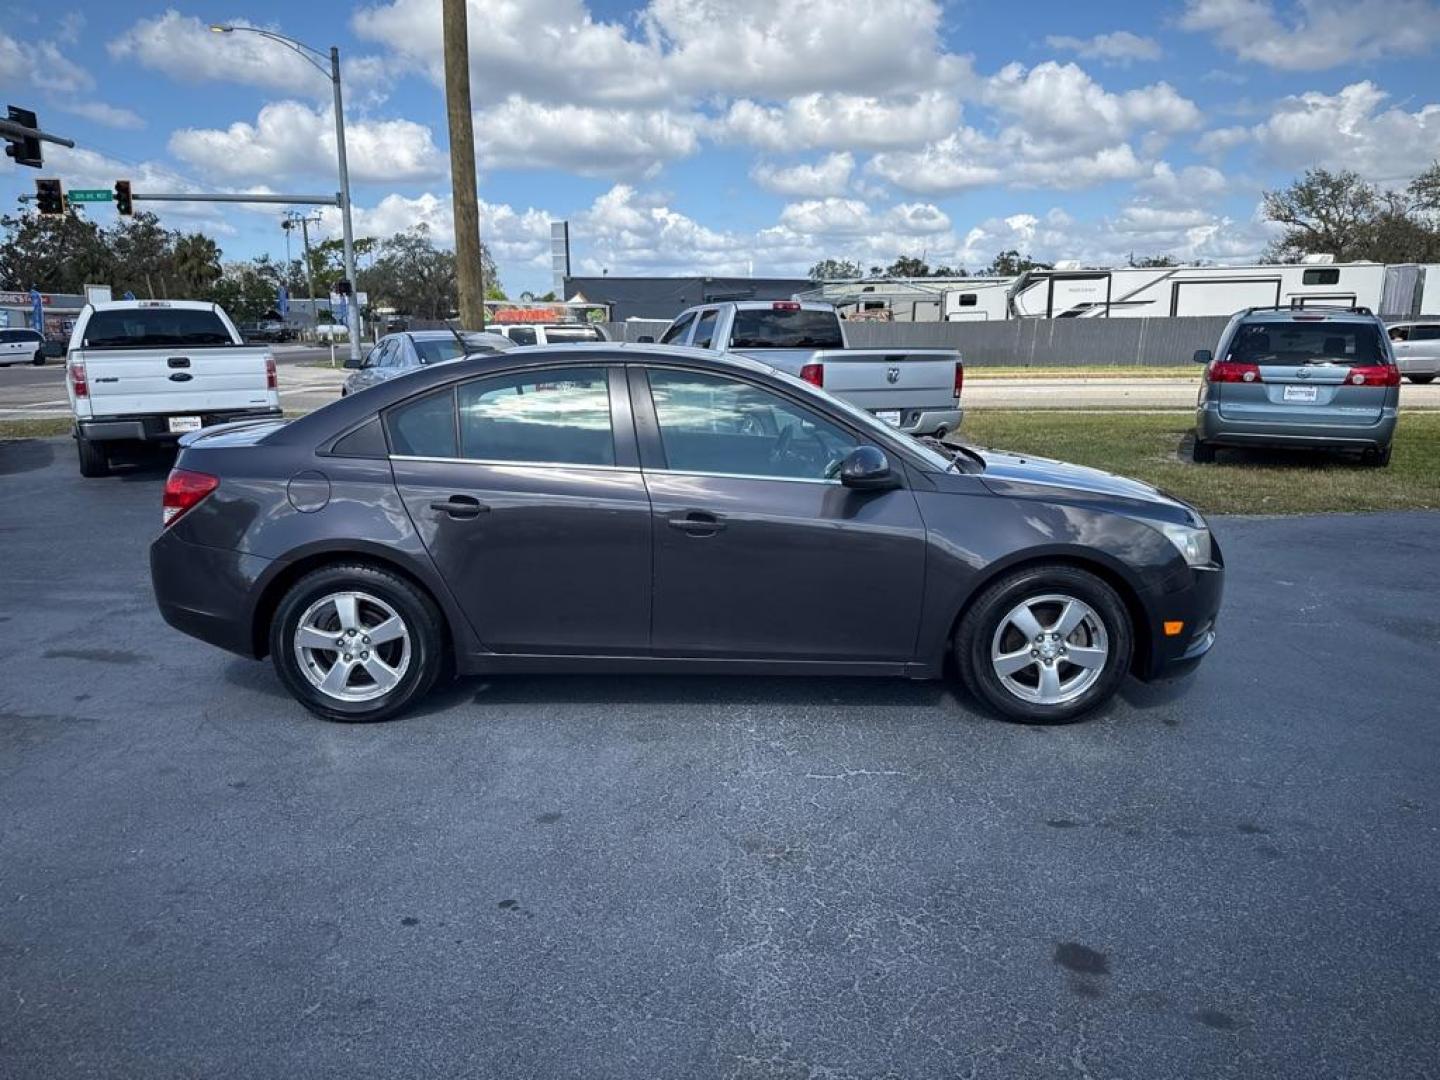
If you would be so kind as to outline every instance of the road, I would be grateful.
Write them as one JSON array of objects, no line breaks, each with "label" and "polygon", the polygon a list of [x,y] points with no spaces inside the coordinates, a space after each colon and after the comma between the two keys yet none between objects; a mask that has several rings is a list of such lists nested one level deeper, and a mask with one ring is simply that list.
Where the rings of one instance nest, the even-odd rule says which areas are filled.
[{"label": "road", "polygon": [[[1049,409],[1158,409],[1193,408],[1198,382],[1192,379],[1152,378],[1065,378],[1027,379],[971,377],[964,386],[963,403],[967,409],[1002,408]],[[288,411],[310,411],[336,398],[345,373],[343,368],[327,368],[330,351],[301,346],[281,346],[276,349],[282,403]],[[68,415],[62,367],[57,364],[39,368],[26,365],[0,369],[0,420]],[[1402,383],[1401,404],[1406,409],[1440,409],[1440,382],[1422,386]],[[336,363],[344,363],[344,350],[338,350]]]},{"label": "road", "polygon": [[267,664],[228,656],[167,629],[150,598],[145,547],[158,528],[161,468],[81,481],[64,439],[0,443],[0,656],[0,1075],[9,1080],[121,1077],[907,1077],[1292,1078],[1440,1074],[1440,938],[1433,911],[1440,886],[1434,588],[1440,514],[1215,521],[1230,568],[1219,645],[1192,681],[1162,690],[1132,686],[1101,717],[1067,728],[1025,728],[981,717],[955,686],[882,680],[518,677],[463,680],[399,722],[347,728],[312,719],[284,694]]}]

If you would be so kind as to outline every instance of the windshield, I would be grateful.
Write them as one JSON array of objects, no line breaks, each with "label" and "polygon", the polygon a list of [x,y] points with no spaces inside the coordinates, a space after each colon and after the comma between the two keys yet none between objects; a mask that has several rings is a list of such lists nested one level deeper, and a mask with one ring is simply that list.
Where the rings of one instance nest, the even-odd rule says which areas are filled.
[{"label": "windshield", "polygon": [[1228,359],[1237,362],[1261,365],[1300,365],[1332,363],[1354,365],[1374,365],[1387,363],[1378,328],[1368,323],[1319,321],[1286,323],[1269,322],[1245,325],[1240,328],[1230,349]]},{"label": "windshield", "polygon": [[94,312],[86,325],[83,346],[90,348],[187,347],[234,344],[222,320],[214,311],[204,310],[164,308],[137,308]]},{"label": "windshield", "polygon": [[782,309],[737,309],[729,347],[737,349],[752,348],[796,348],[839,349],[844,347],[838,316],[830,310]]}]

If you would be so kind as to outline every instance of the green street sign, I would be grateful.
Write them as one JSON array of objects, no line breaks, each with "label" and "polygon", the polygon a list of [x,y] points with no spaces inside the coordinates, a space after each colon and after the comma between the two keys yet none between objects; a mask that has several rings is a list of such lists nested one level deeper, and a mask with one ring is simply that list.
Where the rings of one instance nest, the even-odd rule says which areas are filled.
[{"label": "green street sign", "polygon": [[69,203],[90,203],[109,202],[113,201],[113,191],[109,189],[73,189],[66,193]]}]

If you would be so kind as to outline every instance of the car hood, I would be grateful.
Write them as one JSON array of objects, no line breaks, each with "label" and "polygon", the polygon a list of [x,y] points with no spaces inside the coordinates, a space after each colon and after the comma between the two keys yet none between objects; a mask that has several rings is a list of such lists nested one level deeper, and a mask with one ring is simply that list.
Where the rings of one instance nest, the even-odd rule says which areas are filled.
[{"label": "car hood", "polygon": [[1178,522],[1198,524],[1202,519],[1192,506],[1147,483],[1097,469],[1040,457],[986,449],[980,452],[986,464],[980,480],[993,492],[1007,496],[1049,499],[1069,499],[1088,502],[1124,503],[1151,515]]}]

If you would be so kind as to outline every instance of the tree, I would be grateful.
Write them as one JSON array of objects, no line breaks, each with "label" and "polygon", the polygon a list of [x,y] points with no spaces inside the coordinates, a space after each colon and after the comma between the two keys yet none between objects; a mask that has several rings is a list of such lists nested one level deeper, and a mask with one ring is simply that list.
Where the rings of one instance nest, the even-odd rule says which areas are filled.
[{"label": "tree", "polygon": [[930,276],[930,268],[922,259],[911,256],[901,255],[884,270],[885,276],[893,278],[917,278]]},{"label": "tree", "polygon": [[94,223],[77,214],[68,213],[59,217],[42,217],[36,213],[0,217],[4,238],[0,246],[0,284],[7,290],[23,291],[33,287],[46,292],[80,293],[86,283],[104,284],[111,281],[114,264],[114,256],[104,232]]},{"label": "tree", "polygon": [[1008,277],[1015,276],[1030,270],[1051,269],[1050,264],[1036,261],[1028,254],[1023,255],[1015,249],[1010,249],[997,254],[985,271],[986,276]]},{"label": "tree", "polygon": [[834,281],[856,279],[861,277],[861,268],[859,264],[850,260],[827,258],[819,261],[812,266],[808,272],[809,279],[814,282]]},{"label": "tree", "polygon": [[[447,318],[457,307],[457,277],[454,251],[437,248],[424,224],[400,233],[381,242],[371,267],[361,274],[361,287],[368,292],[372,307],[390,307],[401,313],[436,319]],[[487,282],[498,283],[498,269],[483,242],[481,248],[482,271]],[[496,285],[490,298],[505,299],[504,294]]]},{"label": "tree", "polygon": [[1132,251],[1128,258],[1127,265],[1133,268],[1166,268],[1179,266],[1178,262],[1174,257],[1167,254],[1162,255],[1144,256],[1136,259]]},{"label": "tree", "polygon": [[1328,253],[1338,261],[1352,261],[1367,258],[1373,236],[1376,219],[1381,209],[1381,200],[1375,188],[1353,171],[1347,170],[1336,173],[1320,168],[1308,170],[1302,178],[1283,190],[1263,192],[1263,205],[1266,218],[1284,227],[1282,235],[1271,244],[1267,253],[1274,261],[1293,262],[1307,254]]}]

